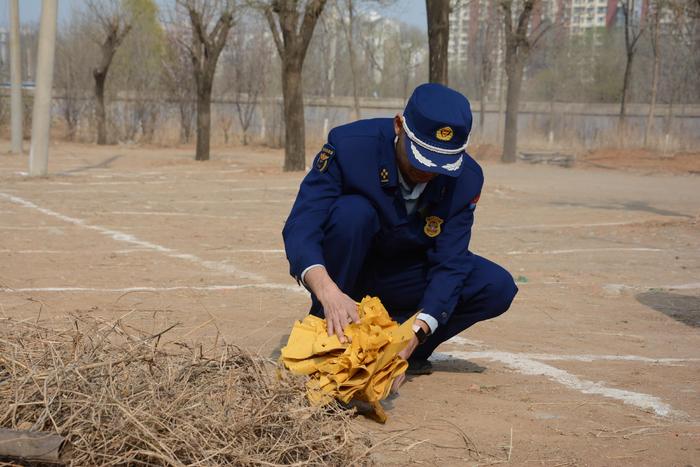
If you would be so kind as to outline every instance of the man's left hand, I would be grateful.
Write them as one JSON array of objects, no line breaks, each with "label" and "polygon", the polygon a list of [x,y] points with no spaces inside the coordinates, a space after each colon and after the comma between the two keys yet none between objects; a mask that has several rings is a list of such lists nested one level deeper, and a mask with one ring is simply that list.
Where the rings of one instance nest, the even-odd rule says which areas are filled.
[{"label": "man's left hand", "polygon": [[[419,344],[418,339],[414,334],[404,349],[397,355],[404,360],[408,360]],[[396,378],[392,384],[391,393],[397,393],[400,386],[405,382],[406,378],[405,373]],[[419,325],[425,332],[429,332],[430,328],[427,323],[421,320],[415,319],[415,324]]]}]

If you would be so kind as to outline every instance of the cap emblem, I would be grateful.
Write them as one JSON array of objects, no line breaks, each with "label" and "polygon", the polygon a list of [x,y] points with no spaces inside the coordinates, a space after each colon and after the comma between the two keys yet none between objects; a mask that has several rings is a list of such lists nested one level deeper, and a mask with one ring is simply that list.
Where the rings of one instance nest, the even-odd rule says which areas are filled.
[{"label": "cap emblem", "polygon": [[440,128],[436,133],[436,137],[441,141],[446,141],[444,142],[450,141],[453,137],[454,133],[451,127],[447,126],[447,127]]}]

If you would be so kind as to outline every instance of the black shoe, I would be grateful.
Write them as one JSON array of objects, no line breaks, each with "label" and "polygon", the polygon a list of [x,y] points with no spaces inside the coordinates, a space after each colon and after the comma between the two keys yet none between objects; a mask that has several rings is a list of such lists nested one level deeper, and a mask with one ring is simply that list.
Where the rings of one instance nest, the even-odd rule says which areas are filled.
[{"label": "black shoe", "polygon": [[408,368],[406,371],[406,375],[427,375],[432,374],[433,370],[432,364],[429,360],[425,359],[416,359],[408,358]]}]

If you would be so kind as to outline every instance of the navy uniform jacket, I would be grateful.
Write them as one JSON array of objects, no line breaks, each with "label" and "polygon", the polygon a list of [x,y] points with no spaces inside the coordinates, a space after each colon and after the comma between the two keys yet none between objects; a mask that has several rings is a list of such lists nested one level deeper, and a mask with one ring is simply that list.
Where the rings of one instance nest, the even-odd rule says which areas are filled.
[{"label": "navy uniform jacket", "polygon": [[[419,200],[416,212],[408,217],[399,186],[395,156],[393,118],[362,120],[335,128],[329,133],[328,142],[316,158],[314,165],[302,182],[295,202],[282,232],[291,273],[298,281],[302,272],[312,264],[325,264],[322,251],[323,227],[331,206],[338,197],[351,194],[362,195],[375,207],[382,227],[375,240],[374,250],[383,256],[383,261],[410,256],[425,258],[429,265],[428,283],[419,308],[436,319],[441,326],[446,323],[456,305],[463,286],[473,267],[473,256],[468,250],[475,207],[483,185],[483,173],[479,165],[468,155],[463,156],[465,167],[459,177],[438,176],[429,182]],[[435,221],[430,236],[426,233],[426,218],[436,216],[441,223],[439,234],[435,235]]]}]

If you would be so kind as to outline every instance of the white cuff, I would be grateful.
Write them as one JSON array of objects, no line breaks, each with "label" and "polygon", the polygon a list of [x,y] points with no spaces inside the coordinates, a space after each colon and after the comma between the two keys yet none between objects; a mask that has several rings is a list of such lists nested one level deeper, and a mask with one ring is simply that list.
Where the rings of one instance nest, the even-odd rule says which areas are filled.
[{"label": "white cuff", "polygon": [[432,316],[428,314],[424,313],[419,313],[416,318],[426,322],[428,325],[431,331],[431,335],[434,334],[439,324],[437,320]]},{"label": "white cuff", "polygon": [[304,286],[306,286],[305,277],[306,273],[311,269],[317,267],[325,267],[321,264],[313,264],[304,269],[300,276],[300,280]]}]

